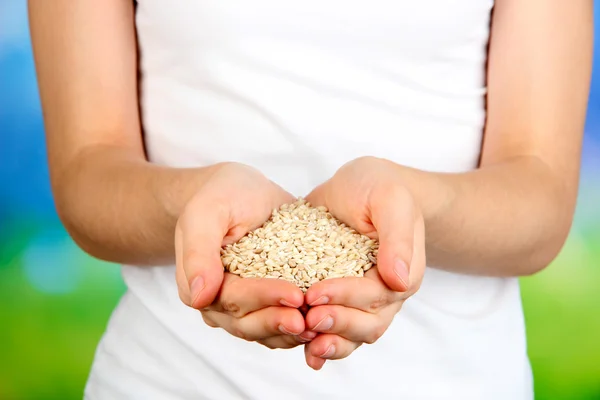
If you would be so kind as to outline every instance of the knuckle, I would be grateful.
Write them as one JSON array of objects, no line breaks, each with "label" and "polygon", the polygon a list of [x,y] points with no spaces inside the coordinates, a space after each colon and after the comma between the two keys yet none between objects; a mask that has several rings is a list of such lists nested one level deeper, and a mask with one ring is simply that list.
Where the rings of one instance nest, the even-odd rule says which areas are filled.
[{"label": "knuckle", "polygon": [[229,300],[223,300],[222,298],[221,302],[221,306],[225,312],[226,312],[233,315],[233,316],[237,316],[241,313],[240,311],[240,307],[236,302]]},{"label": "knuckle", "polygon": [[206,315],[206,313],[202,312],[202,317],[204,321],[209,327],[213,328],[217,328],[219,326],[215,323],[216,322]]},{"label": "knuckle", "polygon": [[272,350],[279,348],[271,341],[258,341],[258,343]]},{"label": "knuckle", "polygon": [[363,168],[372,168],[378,166],[382,163],[382,159],[379,158],[374,156],[366,155],[368,156],[362,156],[356,159],[354,164],[358,166],[362,169]]},{"label": "knuckle", "polygon": [[385,332],[387,327],[383,326],[384,325],[380,325],[376,327],[367,335],[365,342],[365,343],[369,344],[373,344],[382,337]]},{"label": "knuckle", "polygon": [[386,292],[383,292],[378,295],[378,297],[370,304],[369,311],[373,313],[377,312],[382,308],[390,304],[392,300],[390,294]]},{"label": "knuckle", "polygon": [[233,331],[234,336],[246,341],[250,341],[246,333],[243,329],[238,328],[234,328]]},{"label": "knuckle", "polygon": [[401,306],[407,298],[411,296],[412,295],[409,290],[409,292],[398,292],[393,294],[391,303],[389,304],[396,304]]},{"label": "knuckle", "polygon": [[250,341],[250,339],[248,336],[247,332],[241,327],[239,323],[234,320],[231,327],[231,334],[241,339],[246,341]]},{"label": "knuckle", "polygon": [[296,347],[299,343],[292,343],[289,341],[282,338],[269,338],[271,339],[260,340],[256,342],[268,348],[273,350],[276,349],[288,349]]}]

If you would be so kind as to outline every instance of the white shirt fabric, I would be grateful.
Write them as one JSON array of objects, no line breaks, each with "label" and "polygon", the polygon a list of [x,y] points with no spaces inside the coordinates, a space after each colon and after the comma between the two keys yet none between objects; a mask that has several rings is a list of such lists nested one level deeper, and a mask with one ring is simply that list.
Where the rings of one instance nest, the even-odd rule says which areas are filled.
[{"label": "white shirt fabric", "polygon": [[[492,0],[467,0],[279,1],[139,0],[136,19],[141,56],[141,106],[146,146],[152,162],[177,167],[197,167],[224,161],[236,161],[252,165],[295,195],[304,195],[335,172],[345,162],[368,154],[424,170],[454,172],[473,170],[478,165],[485,117],[485,66]],[[199,313],[183,305],[178,298],[173,265],[149,268],[122,266],[128,290],[115,311],[98,348],[85,393],[89,400],[152,399],[423,399],[532,400],[533,394],[518,280],[469,276],[446,272],[429,265],[419,292],[407,301],[384,336],[376,344],[363,346],[347,359],[327,362],[320,372],[305,366],[302,346],[291,350],[271,350],[206,326]]]}]

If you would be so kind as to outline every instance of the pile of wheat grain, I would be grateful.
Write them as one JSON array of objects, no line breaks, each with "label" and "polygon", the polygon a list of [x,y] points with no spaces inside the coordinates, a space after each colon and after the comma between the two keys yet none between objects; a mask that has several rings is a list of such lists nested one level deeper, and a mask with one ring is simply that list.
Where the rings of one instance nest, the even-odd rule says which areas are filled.
[{"label": "pile of wheat grain", "polygon": [[270,219],[261,227],[247,234],[236,243],[228,245],[221,250],[221,259],[226,270],[245,278],[275,278],[287,280],[305,291],[313,284],[323,279],[356,276],[360,277],[375,264],[378,248],[378,242],[358,232],[342,223],[330,214],[325,207],[313,207],[301,197],[295,203],[283,205],[278,210],[274,210]]}]

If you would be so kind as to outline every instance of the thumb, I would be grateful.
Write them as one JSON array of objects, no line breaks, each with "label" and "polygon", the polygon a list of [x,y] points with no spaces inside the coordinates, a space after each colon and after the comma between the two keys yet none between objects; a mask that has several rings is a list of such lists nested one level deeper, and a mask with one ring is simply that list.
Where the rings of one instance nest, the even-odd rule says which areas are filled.
[{"label": "thumb", "polygon": [[314,206],[325,206],[329,207],[325,194],[326,194],[326,186],[327,182],[321,184],[315,188],[307,195],[306,194],[305,200]]},{"label": "thumb", "polygon": [[[377,257],[377,269],[384,282],[393,290],[399,292],[406,292],[410,286],[409,274],[413,255],[415,210],[410,195],[402,190],[395,190],[396,194],[388,192],[381,196],[377,196],[376,200],[370,204],[372,222],[378,234],[379,244],[379,249]],[[371,198],[377,193],[371,193]]]},{"label": "thumb", "polygon": [[[188,219],[181,222],[176,229],[176,253],[177,269],[184,272],[180,284],[190,289],[187,303],[191,308],[202,309],[213,303],[219,292],[224,276],[224,268],[220,256],[221,244],[227,230],[226,218],[216,212],[208,212],[194,215],[193,221]],[[212,208],[201,208],[208,211]]]}]

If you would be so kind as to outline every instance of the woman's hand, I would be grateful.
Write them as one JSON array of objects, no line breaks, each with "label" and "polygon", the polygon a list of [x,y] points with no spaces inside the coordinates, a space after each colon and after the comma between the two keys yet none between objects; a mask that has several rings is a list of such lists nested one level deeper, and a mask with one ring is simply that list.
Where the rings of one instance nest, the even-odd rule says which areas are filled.
[{"label": "woman's hand", "polygon": [[341,167],[335,175],[308,195],[307,200],[314,205],[324,205],[338,218],[361,233],[379,240],[379,249],[376,267],[367,272],[363,278],[341,278],[322,281],[312,286],[306,293],[305,300],[311,308],[306,317],[307,329],[320,334],[305,347],[306,362],[311,368],[320,369],[327,359],[340,359],[348,356],[363,343],[374,343],[386,330],[406,299],[416,292],[420,286],[425,268],[425,237],[423,217],[411,194],[396,177],[394,164],[385,160],[365,156]]},{"label": "woman's hand", "polygon": [[176,261],[176,277],[180,299],[190,307],[200,310],[206,323],[213,327],[221,327],[231,334],[244,339],[258,342],[272,348],[290,348],[302,342],[293,336],[304,332],[304,317],[298,309],[304,304],[304,296],[300,289],[291,283],[272,279],[244,279],[229,273],[225,273],[220,257],[220,250],[223,246],[237,241],[248,232],[262,225],[269,217],[273,209],[294,200],[293,196],[251,167],[233,163],[216,165],[201,188],[191,199],[178,219],[175,235]]},{"label": "woman's hand", "polygon": [[215,301],[210,305],[202,310],[202,316],[207,325],[215,328],[220,327],[235,336],[248,341],[255,341],[270,348],[291,348],[306,342],[297,336],[305,330],[304,318],[298,308],[304,304],[302,291],[298,294],[299,289],[291,283],[277,279],[261,279],[241,278],[235,274],[225,273],[221,289]]}]

